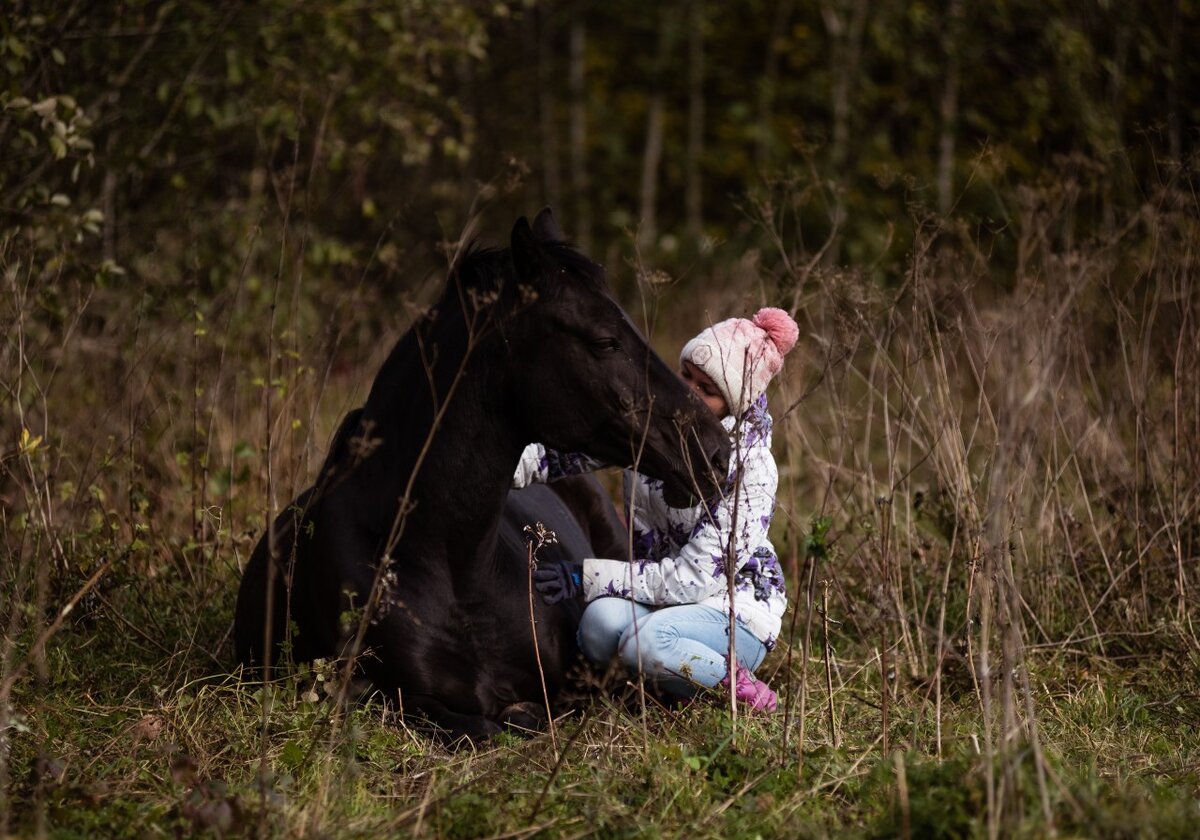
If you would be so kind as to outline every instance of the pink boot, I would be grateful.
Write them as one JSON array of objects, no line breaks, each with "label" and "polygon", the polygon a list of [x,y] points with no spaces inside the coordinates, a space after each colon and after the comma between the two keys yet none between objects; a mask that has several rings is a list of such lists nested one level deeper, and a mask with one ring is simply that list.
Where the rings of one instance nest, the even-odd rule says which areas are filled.
[{"label": "pink boot", "polygon": [[[737,699],[746,703],[754,710],[764,712],[774,712],[777,707],[777,695],[767,684],[759,680],[747,669],[739,664],[737,668],[735,695]],[[721,685],[728,685],[728,676],[721,681]]]}]

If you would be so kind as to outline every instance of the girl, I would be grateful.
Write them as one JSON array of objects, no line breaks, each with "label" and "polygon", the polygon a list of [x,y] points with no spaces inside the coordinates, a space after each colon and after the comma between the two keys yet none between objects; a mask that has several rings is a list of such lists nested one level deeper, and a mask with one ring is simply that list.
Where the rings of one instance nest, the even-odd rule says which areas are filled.
[{"label": "girl", "polygon": [[[752,675],[778,637],[787,599],[782,572],[768,535],[778,481],[777,467],[770,451],[772,422],[764,391],[798,337],[798,326],[784,310],[764,307],[752,319],[732,318],[703,330],[682,348],[680,374],[731,434],[730,472],[720,497],[688,509],[670,508],[662,498],[662,483],[631,470],[625,472],[624,491],[627,519],[632,531],[633,561],[589,557],[580,563],[547,565],[534,571],[535,585],[548,603],[582,594],[588,603],[579,627],[579,647],[592,662],[605,666],[616,656],[632,671],[642,673],[668,694],[690,698],[698,688],[729,684],[729,587],[725,569],[732,541],[736,567],[733,586],[736,623],[736,696],[758,710],[774,710],[775,692]],[[535,442],[525,449],[513,480],[515,488],[602,466],[578,455],[560,455]]]}]

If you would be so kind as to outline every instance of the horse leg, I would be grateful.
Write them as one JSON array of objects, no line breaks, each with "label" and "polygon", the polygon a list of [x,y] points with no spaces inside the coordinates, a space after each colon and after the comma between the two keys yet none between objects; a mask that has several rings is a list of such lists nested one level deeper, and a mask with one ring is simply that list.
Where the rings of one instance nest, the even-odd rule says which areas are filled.
[{"label": "horse leg", "polygon": [[501,711],[499,718],[500,723],[506,728],[524,734],[532,735],[542,730],[547,720],[545,710],[541,704],[529,701],[522,701],[510,705]]},{"label": "horse leg", "polygon": [[405,715],[413,714],[428,721],[438,729],[437,736],[448,745],[453,745],[465,738],[473,745],[478,745],[500,733],[502,728],[495,722],[481,715],[472,715],[455,712],[446,707],[442,702],[429,695],[404,695]]},{"label": "horse leg", "polygon": [[[256,669],[276,664],[280,647],[286,632],[287,589],[283,574],[275,562],[274,582],[270,581],[270,568],[272,564],[267,545],[267,538],[264,534],[244,572],[237,599],[235,618],[235,650],[239,662],[248,669]],[[267,625],[271,626],[270,639],[271,649],[263,649]],[[290,539],[291,531],[285,531],[285,537]]]}]

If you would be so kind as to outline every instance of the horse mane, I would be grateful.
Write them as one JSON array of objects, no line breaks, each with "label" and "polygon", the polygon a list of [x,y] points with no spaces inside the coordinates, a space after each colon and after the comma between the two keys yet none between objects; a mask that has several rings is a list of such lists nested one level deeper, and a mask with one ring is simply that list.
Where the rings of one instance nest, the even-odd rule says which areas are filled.
[{"label": "horse mane", "polygon": [[484,246],[477,240],[472,239],[451,265],[446,286],[446,294],[451,293],[455,286],[456,279],[464,290],[474,290],[481,293],[499,291],[509,263],[508,249]]},{"label": "horse mane", "polygon": [[[427,405],[430,392],[429,377],[435,377],[433,393],[446,393],[474,339],[505,334],[509,316],[529,304],[519,282],[514,282],[515,272],[510,248],[487,247],[472,239],[453,260],[439,301],[418,318],[393,349],[378,372],[363,407],[367,419],[378,422],[381,410],[397,417],[431,416],[434,409]],[[566,241],[539,241],[538,246],[543,261],[542,277],[528,281],[543,299],[551,299],[573,287],[608,295],[603,269]],[[336,445],[327,457],[328,463],[346,456]],[[423,440],[425,430],[413,433]]]}]

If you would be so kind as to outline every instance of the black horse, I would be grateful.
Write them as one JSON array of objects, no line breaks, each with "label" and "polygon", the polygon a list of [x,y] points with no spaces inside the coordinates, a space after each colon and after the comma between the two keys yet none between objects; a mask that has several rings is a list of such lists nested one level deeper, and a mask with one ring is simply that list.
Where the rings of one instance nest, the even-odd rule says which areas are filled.
[{"label": "black horse", "polygon": [[[560,495],[544,487],[508,494],[521,450],[533,440],[564,452],[582,452],[614,465],[632,465],[663,481],[666,495],[680,502],[712,493],[726,473],[730,443],[718,421],[655,353],[607,291],[603,270],[566,243],[548,208],[531,225],[523,217],[514,225],[508,250],[471,248],[453,264],[441,300],[402,337],[380,369],[364,406],[345,418],[314,485],[299,496],[260,541],[245,571],[237,604],[235,635],[238,658],[249,667],[277,661],[285,644],[294,661],[359,654],[359,669],[385,696],[426,717],[453,736],[488,737],[504,723],[529,720],[529,708],[542,706],[542,689],[529,614],[528,565],[521,527],[539,520],[558,534],[562,544],[547,547],[549,558],[614,550],[611,517],[594,486],[581,482]],[[535,597],[538,650],[549,696],[557,694],[574,656],[578,605],[547,606]],[[572,517],[562,501],[594,506],[593,516]]]}]

